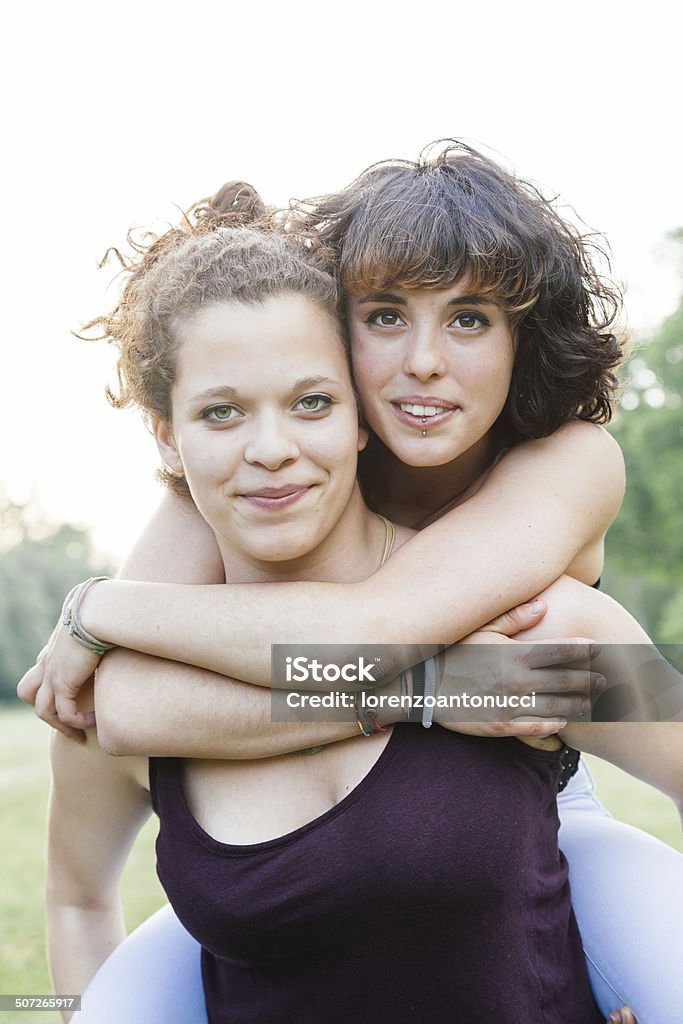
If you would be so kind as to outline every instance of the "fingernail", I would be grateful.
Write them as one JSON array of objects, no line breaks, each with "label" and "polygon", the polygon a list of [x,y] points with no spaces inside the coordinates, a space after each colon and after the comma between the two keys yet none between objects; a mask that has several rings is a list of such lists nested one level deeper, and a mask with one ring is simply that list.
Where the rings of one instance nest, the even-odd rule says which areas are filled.
[{"label": "fingernail", "polygon": [[588,713],[590,709],[591,705],[590,700],[584,699],[581,704],[580,715],[582,716]]},{"label": "fingernail", "polygon": [[595,681],[595,690],[602,691],[607,688],[607,679],[603,676],[598,676]]},{"label": "fingernail", "polygon": [[618,1011],[612,1011],[610,1014],[610,1020],[618,1024],[622,1024],[622,1014]]},{"label": "fingernail", "polygon": [[601,646],[596,643],[592,643],[590,649],[589,655],[591,658],[595,658],[599,656],[601,652]]},{"label": "fingernail", "polygon": [[528,605],[531,614],[537,614],[543,610],[544,606],[544,602],[540,599],[536,599]]}]

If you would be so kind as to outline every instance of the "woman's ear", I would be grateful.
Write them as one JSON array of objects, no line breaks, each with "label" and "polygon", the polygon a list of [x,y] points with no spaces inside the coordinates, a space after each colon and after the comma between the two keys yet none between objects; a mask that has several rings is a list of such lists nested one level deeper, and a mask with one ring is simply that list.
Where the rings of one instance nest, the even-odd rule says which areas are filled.
[{"label": "woman's ear", "polygon": [[160,455],[165,466],[175,475],[180,476],[184,476],[184,468],[179,454],[176,445],[171,425],[165,421],[155,419],[152,426],[153,432]]},{"label": "woman's ear", "polygon": [[362,420],[360,420],[358,430],[358,441],[357,450],[360,452],[364,450],[367,445],[369,438],[369,430]]}]

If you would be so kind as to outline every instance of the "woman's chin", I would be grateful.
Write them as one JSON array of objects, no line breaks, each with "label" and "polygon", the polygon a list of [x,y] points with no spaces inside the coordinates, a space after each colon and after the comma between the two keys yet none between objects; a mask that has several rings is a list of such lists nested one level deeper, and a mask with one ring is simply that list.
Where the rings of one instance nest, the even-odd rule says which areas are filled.
[{"label": "woman's chin", "polygon": [[436,439],[432,439],[428,436],[424,438],[420,437],[409,443],[392,446],[388,445],[386,439],[384,442],[398,460],[410,468],[434,468],[446,465],[458,458],[462,452],[458,449],[443,444]]}]

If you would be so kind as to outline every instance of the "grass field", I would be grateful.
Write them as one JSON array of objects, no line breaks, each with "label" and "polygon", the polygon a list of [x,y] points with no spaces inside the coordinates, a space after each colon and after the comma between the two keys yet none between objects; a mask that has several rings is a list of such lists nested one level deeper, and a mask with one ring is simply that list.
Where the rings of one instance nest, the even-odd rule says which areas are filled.
[{"label": "grass field", "polygon": [[[0,710],[0,878],[0,994],[48,993],[50,989],[45,957],[43,908],[44,854],[44,825],[48,791],[47,749],[49,730],[22,708]],[[620,819],[643,828],[683,852],[680,824],[672,804],[664,797],[610,765],[590,757],[590,764],[604,804]],[[126,869],[123,884],[123,895],[128,927],[132,929],[164,901],[154,870],[154,841],[157,823],[153,818],[141,833]],[[0,1011],[0,1024],[59,1024],[58,1015],[48,1012]]]},{"label": "grass field", "polygon": [[[0,906],[0,994],[49,993],[51,989],[46,963],[43,907],[45,822],[48,792],[48,749],[49,729],[37,721],[30,712],[18,708],[0,711]],[[123,883],[123,894],[127,926],[132,929],[164,902],[164,895],[157,880],[154,867],[154,842],[156,834],[156,819],[152,819],[141,832],[126,868]],[[60,1017],[52,1012],[0,1011],[0,1024],[60,1024]]]}]

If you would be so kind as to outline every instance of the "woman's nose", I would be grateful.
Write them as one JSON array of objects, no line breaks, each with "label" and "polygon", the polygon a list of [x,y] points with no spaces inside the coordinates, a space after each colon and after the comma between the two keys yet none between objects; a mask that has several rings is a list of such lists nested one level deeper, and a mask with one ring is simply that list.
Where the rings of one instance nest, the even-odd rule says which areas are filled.
[{"label": "woman's nose", "polygon": [[297,459],[301,453],[293,432],[291,428],[282,417],[272,414],[268,414],[260,417],[254,421],[244,451],[244,458],[247,463],[260,465],[271,471],[275,471],[283,465]]},{"label": "woman's nose", "polygon": [[426,324],[415,328],[406,339],[406,348],[404,360],[404,373],[425,382],[432,378],[442,376],[445,371],[445,364],[444,341],[441,330],[435,326]]}]

